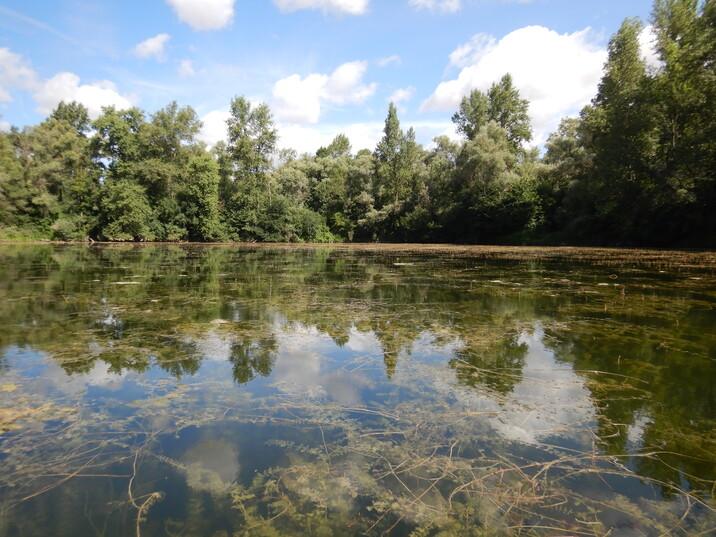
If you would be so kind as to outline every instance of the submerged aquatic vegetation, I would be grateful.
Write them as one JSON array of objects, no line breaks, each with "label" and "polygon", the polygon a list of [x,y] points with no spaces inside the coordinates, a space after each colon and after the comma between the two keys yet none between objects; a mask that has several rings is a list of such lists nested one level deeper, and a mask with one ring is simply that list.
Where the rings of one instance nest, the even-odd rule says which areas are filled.
[{"label": "submerged aquatic vegetation", "polygon": [[601,265],[602,252],[582,251],[574,259],[563,253],[508,250],[490,252],[383,250],[185,247],[91,248],[42,246],[0,250],[2,346],[0,372],[0,535],[105,535],[520,535],[566,533],[572,535],[690,535],[715,529],[716,441],[713,390],[716,337],[708,328],[716,318],[716,278],[707,255],[667,263],[663,254],[618,252]]}]

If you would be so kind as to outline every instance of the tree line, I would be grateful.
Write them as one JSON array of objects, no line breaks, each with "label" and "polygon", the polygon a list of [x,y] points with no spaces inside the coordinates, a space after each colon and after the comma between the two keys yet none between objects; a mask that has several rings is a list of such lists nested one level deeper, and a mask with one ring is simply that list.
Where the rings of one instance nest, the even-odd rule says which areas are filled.
[{"label": "tree line", "polygon": [[61,240],[152,241],[383,241],[493,243],[547,243],[712,246],[716,244],[716,1],[656,0],[651,18],[660,65],[648,67],[640,50],[641,21],[628,18],[609,42],[608,57],[596,97],[574,118],[567,118],[549,138],[543,152],[527,146],[532,137],[528,102],[521,97],[508,73],[487,91],[474,90],[464,98],[452,119],[462,140],[437,137],[430,149],[417,144],[414,129],[402,130],[395,105],[390,104],[382,138],[375,149],[353,152],[348,138],[342,134],[312,155],[277,149],[277,133],[269,106],[238,97],[231,101],[226,140],[210,148],[197,139],[202,124],[194,110],[173,103],[149,116],[136,107],[126,110],[107,108],[92,122],[85,107],[75,102],[61,103],[41,124],[0,134],[0,237],[51,238]]}]

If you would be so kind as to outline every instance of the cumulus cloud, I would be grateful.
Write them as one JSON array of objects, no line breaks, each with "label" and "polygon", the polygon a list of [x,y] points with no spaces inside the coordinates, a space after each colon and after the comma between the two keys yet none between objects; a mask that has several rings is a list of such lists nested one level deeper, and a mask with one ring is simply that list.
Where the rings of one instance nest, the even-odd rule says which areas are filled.
[{"label": "cumulus cloud", "polygon": [[198,138],[209,146],[213,146],[220,141],[225,141],[227,137],[227,121],[230,115],[228,109],[222,109],[209,112],[201,117],[202,125]]},{"label": "cumulus cloud", "polygon": [[596,44],[589,28],[570,34],[561,34],[541,26],[528,26],[514,31],[499,40],[491,36],[481,34],[474,37],[467,43],[457,48],[450,56],[450,64],[461,69],[457,78],[440,83],[432,94],[422,105],[422,110],[453,110],[459,105],[460,99],[474,89],[485,90],[509,71],[522,95],[530,101],[530,112],[535,130],[535,143],[541,144],[564,116],[573,114],[590,101],[596,91],[606,58],[606,50]]},{"label": "cumulus cloud", "polygon": [[204,31],[209,30],[217,30],[226,27],[232,21],[234,14],[234,8],[235,0],[167,0],[167,2],[174,10],[179,19],[196,30]]},{"label": "cumulus cloud", "polygon": [[406,88],[400,88],[396,90],[392,93],[388,99],[388,101],[393,103],[397,105],[402,102],[406,102],[411,99],[415,91],[415,87],[408,87]]},{"label": "cumulus cloud", "polygon": [[180,61],[178,68],[178,73],[181,77],[186,78],[190,78],[196,74],[194,66],[192,61],[188,59],[184,59]]},{"label": "cumulus cloud", "polygon": [[170,38],[170,35],[165,33],[161,33],[145,40],[136,45],[134,49],[134,53],[137,57],[145,59],[148,58],[154,58],[160,61],[164,60],[165,56],[165,47]]},{"label": "cumulus cloud", "polygon": [[366,13],[369,5],[369,0],[273,0],[281,11],[290,12],[307,9],[321,10],[325,12],[353,15],[361,15]]},{"label": "cumulus cloud", "polygon": [[[300,154],[305,153],[313,153],[320,147],[328,145],[338,133],[343,133],[348,137],[354,152],[364,149],[373,150],[383,135],[384,121],[368,121],[370,122],[338,123],[312,125],[278,124],[279,139],[278,144],[279,148],[294,149]],[[434,137],[445,135],[456,140],[458,136],[451,121],[403,121],[402,125],[405,130],[412,126],[415,130],[419,142],[429,146]]]},{"label": "cumulus cloud", "polygon": [[449,56],[450,65],[462,68],[478,62],[489,52],[494,48],[497,43],[496,39],[492,36],[485,34],[476,34],[467,42],[457,47]]},{"label": "cumulus cloud", "polygon": [[114,84],[109,81],[100,81],[89,84],[81,84],[79,75],[69,72],[62,72],[40,84],[34,93],[34,97],[37,103],[39,111],[44,114],[48,114],[62,101],[68,102],[76,101],[86,106],[92,119],[98,117],[101,113],[102,106],[114,106],[119,109],[125,109],[132,106],[130,99],[120,94]]},{"label": "cumulus cloud", "polygon": [[273,86],[274,107],[277,117],[284,121],[294,123],[317,123],[321,114],[322,105],[326,102],[339,105],[360,103],[374,94],[377,86],[375,83],[365,84],[363,78],[367,68],[367,62],[361,61],[343,63],[330,74],[313,73],[303,77],[297,74],[292,75],[277,81]]},{"label": "cumulus cloud", "polygon": [[14,53],[7,48],[0,48],[0,102],[8,102],[12,101],[11,91],[14,89],[26,90],[30,90],[37,86],[37,77],[35,72],[21,55]]},{"label": "cumulus cloud", "polygon": [[114,106],[121,109],[132,107],[131,99],[119,93],[113,82],[104,80],[81,85],[79,76],[70,72],[62,72],[46,80],[41,80],[23,57],[5,48],[0,48],[0,102],[7,102],[11,101],[10,91],[14,89],[30,92],[36,103],[38,111],[43,114],[48,114],[62,101],[68,102],[76,101],[87,107],[91,117],[95,118],[100,115],[103,106]]},{"label": "cumulus cloud", "polygon": [[295,149],[299,154],[315,152],[318,148],[329,144],[337,134],[342,133],[348,137],[355,152],[364,148],[372,149],[380,138],[383,126],[381,122],[360,122],[347,124],[324,124],[317,126],[308,126],[292,124],[280,124],[278,129],[279,137],[278,146],[283,149]]},{"label": "cumulus cloud", "polygon": [[462,6],[461,4],[461,0],[409,0],[409,4],[413,7],[420,10],[424,10],[437,11],[445,13],[454,13],[460,10]]}]

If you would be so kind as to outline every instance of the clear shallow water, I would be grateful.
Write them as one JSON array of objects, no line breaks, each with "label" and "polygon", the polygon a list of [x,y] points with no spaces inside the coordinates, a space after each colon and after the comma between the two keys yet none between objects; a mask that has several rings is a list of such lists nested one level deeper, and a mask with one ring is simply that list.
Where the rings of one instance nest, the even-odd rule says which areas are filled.
[{"label": "clear shallow water", "polygon": [[589,250],[322,248],[161,246],[109,247],[4,245],[0,255],[0,536],[397,535],[691,535],[715,530],[714,480],[716,476],[716,260],[713,255]]}]

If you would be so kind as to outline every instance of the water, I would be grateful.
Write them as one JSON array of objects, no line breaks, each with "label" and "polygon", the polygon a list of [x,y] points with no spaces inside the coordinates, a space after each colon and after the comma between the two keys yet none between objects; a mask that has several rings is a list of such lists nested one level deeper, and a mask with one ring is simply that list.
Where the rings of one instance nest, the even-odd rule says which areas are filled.
[{"label": "water", "polygon": [[45,536],[434,535],[694,535],[716,529],[714,486],[716,475],[716,255],[592,250],[146,246],[101,247],[4,245],[0,255],[0,536]]}]

